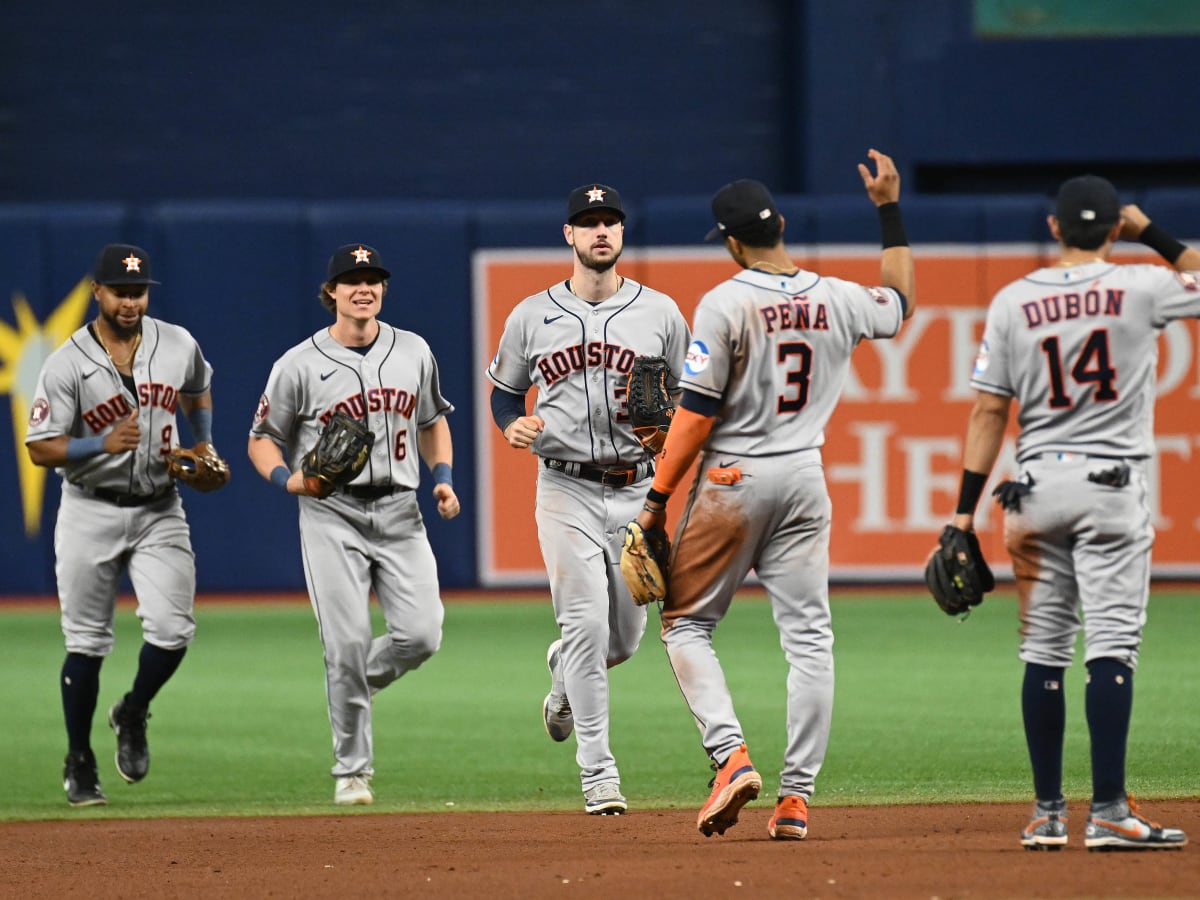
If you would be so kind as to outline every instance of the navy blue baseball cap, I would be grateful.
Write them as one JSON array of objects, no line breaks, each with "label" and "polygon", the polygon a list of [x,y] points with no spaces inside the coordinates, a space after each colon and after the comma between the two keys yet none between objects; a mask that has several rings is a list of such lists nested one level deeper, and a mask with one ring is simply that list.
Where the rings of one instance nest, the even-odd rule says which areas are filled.
[{"label": "navy blue baseball cap", "polygon": [[567,222],[571,223],[579,215],[585,212],[598,209],[608,210],[616,214],[622,222],[626,219],[626,215],[622,207],[619,193],[616,189],[606,185],[595,183],[590,183],[577,188],[570,193],[568,200],[568,210]]},{"label": "navy blue baseball cap", "polygon": [[709,241],[729,237],[737,238],[739,233],[758,226],[778,216],[778,209],[768,189],[760,182],[749,179],[742,179],[726,185],[715,194],[711,204],[712,212],[717,224],[704,238]]},{"label": "navy blue baseball cap", "polygon": [[161,283],[152,279],[149,256],[142,248],[127,244],[109,244],[102,249],[96,259],[93,269],[93,280],[100,285],[148,285]]},{"label": "navy blue baseball cap", "polygon": [[1101,177],[1089,174],[1067,180],[1060,186],[1056,200],[1056,216],[1060,223],[1102,224],[1113,225],[1120,219],[1120,203],[1116,189],[1109,181]]},{"label": "navy blue baseball cap", "polygon": [[383,266],[378,251],[366,244],[345,244],[336,250],[329,260],[327,271],[327,283],[331,283],[341,276],[353,271],[370,269],[379,271],[385,279],[390,278],[391,274],[389,270]]}]

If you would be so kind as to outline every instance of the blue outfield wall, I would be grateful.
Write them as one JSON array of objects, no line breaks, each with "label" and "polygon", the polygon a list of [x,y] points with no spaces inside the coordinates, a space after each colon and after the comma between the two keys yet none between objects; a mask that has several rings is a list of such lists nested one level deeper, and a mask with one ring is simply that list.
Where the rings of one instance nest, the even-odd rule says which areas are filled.
[{"label": "blue outfield wall", "polygon": [[[232,465],[233,481],[224,491],[206,495],[184,492],[198,563],[199,589],[208,592],[303,590],[295,500],[258,478],[245,454],[248,429],[272,363],[284,351],[331,321],[317,297],[328,253],[339,244],[360,241],[376,246],[393,272],[382,318],[426,337],[439,361],[444,393],[457,407],[450,420],[455,442],[455,482],[465,513],[450,523],[438,518],[424,483],[420,497],[445,588],[477,587],[474,404],[487,402],[487,385],[472,356],[471,257],[473,250],[509,247],[562,248],[564,278],[569,271],[570,253],[561,239],[561,204],[531,203],[516,207],[452,202],[383,202],[344,204],[176,202],[147,208],[116,205],[0,205],[0,288],[10,301],[0,308],[0,408],[13,438],[0,441],[0,596],[54,594],[53,532],[60,480],[51,472],[43,483],[17,460],[26,453],[19,440],[55,313],[88,272],[97,249],[110,240],[138,243],[151,253],[161,286],[151,289],[150,314],[181,324],[196,336],[214,368],[215,442]],[[904,200],[909,236],[914,243],[1045,243],[1048,197],[909,197]],[[790,244],[874,243],[878,231],[873,211],[863,195],[823,197],[780,196]],[[710,222],[707,195],[656,197],[630,203],[626,248],[698,245]],[[1200,234],[1200,190],[1129,194],[1160,223],[1181,236]],[[33,521],[27,529],[22,509],[35,503]]]}]

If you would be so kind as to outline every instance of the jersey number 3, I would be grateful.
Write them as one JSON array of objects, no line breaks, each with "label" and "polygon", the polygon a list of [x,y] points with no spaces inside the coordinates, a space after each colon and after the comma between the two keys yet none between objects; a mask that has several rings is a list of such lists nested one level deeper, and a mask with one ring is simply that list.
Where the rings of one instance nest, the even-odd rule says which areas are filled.
[{"label": "jersey number 3", "polygon": [[786,380],[789,390],[777,397],[777,414],[799,412],[807,403],[808,398],[812,364],[812,347],[804,342],[785,342],[778,345],[776,361],[783,365],[789,363],[791,357],[798,357],[795,366],[786,371]]},{"label": "jersey number 3", "polygon": [[[1092,398],[1097,401],[1114,401],[1119,396],[1114,383],[1117,374],[1110,361],[1108,333],[1105,329],[1097,329],[1092,332],[1070,370],[1070,374],[1076,383],[1083,385],[1094,382],[1095,388]],[[1057,337],[1050,337],[1041,342],[1041,348],[1046,357],[1049,371],[1050,391],[1049,405],[1053,408],[1067,408],[1073,404],[1064,387],[1064,365]]]}]

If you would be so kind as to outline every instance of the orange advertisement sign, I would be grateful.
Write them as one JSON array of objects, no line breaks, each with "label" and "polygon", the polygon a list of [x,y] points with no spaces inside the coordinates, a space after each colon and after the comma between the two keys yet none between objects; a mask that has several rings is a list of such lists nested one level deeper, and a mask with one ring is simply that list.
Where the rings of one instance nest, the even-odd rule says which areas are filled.
[{"label": "orange advertisement sign", "polygon": [[[961,449],[974,394],[968,383],[990,299],[999,288],[1045,263],[1050,245],[970,245],[916,246],[918,309],[895,340],[864,342],[855,352],[851,374],[827,431],[823,455],[834,510],[830,576],[839,581],[919,581],[927,555],[955,506],[961,473]],[[484,586],[546,585],[534,516],[536,457],[508,446],[490,418],[490,383],[483,376],[496,350],[507,315],[520,300],[570,276],[570,248],[558,250],[479,251],[474,257],[473,296],[480,395],[476,405],[479,577]],[[1159,388],[1155,425],[1159,455],[1152,469],[1150,498],[1157,536],[1154,553],[1154,574],[1166,577],[1199,578],[1200,493],[1193,456],[1200,456],[1200,328],[1195,320],[1170,324],[1160,341]],[[690,323],[698,298],[738,269],[721,248],[665,248],[625,252],[618,267],[623,274],[673,296]],[[840,245],[806,247],[792,256],[801,267],[871,285],[878,283],[879,253],[875,247]],[[977,521],[984,550],[999,575],[1011,573],[1000,532],[1001,516],[987,499],[994,484],[1015,475],[1014,429],[992,474]],[[669,529],[677,522],[685,490],[671,500]],[[1144,255],[1116,255],[1116,262],[1153,261]]]}]

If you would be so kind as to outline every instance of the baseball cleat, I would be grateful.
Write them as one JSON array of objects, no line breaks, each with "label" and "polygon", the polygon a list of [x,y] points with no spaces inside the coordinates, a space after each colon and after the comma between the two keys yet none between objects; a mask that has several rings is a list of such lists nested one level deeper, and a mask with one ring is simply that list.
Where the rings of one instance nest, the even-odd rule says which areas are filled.
[{"label": "baseball cleat", "polygon": [[573,715],[561,677],[561,639],[552,642],[547,651],[547,665],[552,676],[552,690],[545,698],[543,704],[543,720],[546,732],[555,742],[564,742],[573,732]]},{"label": "baseball cleat", "polygon": [[1064,799],[1053,801],[1036,801],[1031,820],[1020,834],[1020,842],[1027,850],[1060,850],[1067,844],[1068,838],[1067,820],[1068,816],[1066,803]]},{"label": "baseball cleat", "polygon": [[808,809],[806,800],[802,797],[793,795],[778,797],[773,815],[768,824],[768,833],[771,838],[777,840],[803,840],[807,837]]},{"label": "baseball cleat", "polygon": [[730,827],[737,823],[740,810],[750,801],[757,797],[762,787],[761,777],[754,768],[747,753],[747,747],[744,743],[728,757],[724,765],[715,768],[716,774],[710,784],[712,791],[707,802],[700,812],[698,819],[698,830],[707,837],[715,833],[721,835]]},{"label": "baseball cleat", "polygon": [[585,809],[588,814],[595,815],[623,815],[627,810],[627,801],[620,792],[619,782],[603,782],[585,790]]},{"label": "baseball cleat", "polygon": [[1088,850],[1134,850],[1177,849],[1187,845],[1188,841],[1185,832],[1179,829],[1164,827],[1143,817],[1136,804],[1134,796],[1130,795],[1126,800],[1118,801],[1099,808],[1093,806],[1085,831],[1085,844]]},{"label": "baseball cleat", "polygon": [[128,783],[135,783],[143,779],[148,772],[150,757],[146,735],[147,722],[149,715],[147,708],[135,708],[127,696],[112,706],[109,712],[109,723],[117,737],[116,767],[122,778]]},{"label": "baseball cleat", "polygon": [[91,750],[70,752],[64,760],[63,782],[69,804],[75,807],[106,805],[108,801],[100,786],[94,754]]},{"label": "baseball cleat", "polygon": [[334,803],[341,806],[352,805],[371,805],[374,800],[374,795],[369,783],[369,776],[359,774],[355,775],[338,777],[336,781]]}]

